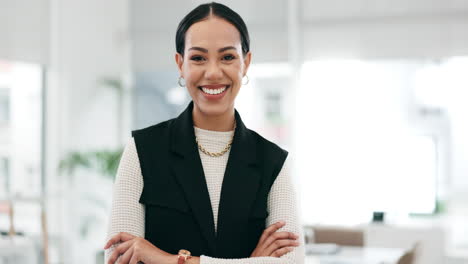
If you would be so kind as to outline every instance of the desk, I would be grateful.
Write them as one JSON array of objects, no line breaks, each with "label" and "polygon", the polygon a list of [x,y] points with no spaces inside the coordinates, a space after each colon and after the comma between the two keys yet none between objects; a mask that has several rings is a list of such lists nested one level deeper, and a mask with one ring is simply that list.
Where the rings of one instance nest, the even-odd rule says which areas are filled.
[{"label": "desk", "polygon": [[0,237],[0,264],[6,264],[23,263],[34,264],[38,262],[37,250],[35,244],[33,240],[28,238],[14,236],[16,237]]},{"label": "desk", "polygon": [[[396,264],[401,256],[405,254],[406,250],[398,248],[391,248],[369,247],[360,247],[340,246],[340,250],[336,253],[332,254],[314,255],[307,255],[306,258],[305,264]],[[307,244],[306,246],[306,252],[307,250]]]}]

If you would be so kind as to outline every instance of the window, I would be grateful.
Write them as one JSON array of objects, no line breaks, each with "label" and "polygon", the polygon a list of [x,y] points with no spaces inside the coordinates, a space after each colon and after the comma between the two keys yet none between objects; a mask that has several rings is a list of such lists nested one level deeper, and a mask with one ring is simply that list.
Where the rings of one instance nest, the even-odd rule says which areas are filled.
[{"label": "window", "polygon": [[[295,170],[301,184],[301,203],[305,223],[346,224],[356,224],[370,221],[373,211],[383,211],[396,215],[406,215],[410,213],[431,213],[435,210],[440,162],[439,155],[445,153],[439,151],[439,143],[444,141],[447,135],[434,130],[423,118],[421,109],[414,97],[413,89],[416,73],[427,63],[416,61],[368,61],[346,60],[324,60],[304,63],[301,73],[300,87],[297,96],[297,128],[295,133],[296,163]],[[437,127],[442,124],[447,125],[443,122],[438,122]]]},{"label": "window", "polygon": [[25,197],[37,197],[41,194],[42,182],[41,178],[42,116],[42,69],[39,65],[13,62],[0,61],[0,181],[0,196]]}]

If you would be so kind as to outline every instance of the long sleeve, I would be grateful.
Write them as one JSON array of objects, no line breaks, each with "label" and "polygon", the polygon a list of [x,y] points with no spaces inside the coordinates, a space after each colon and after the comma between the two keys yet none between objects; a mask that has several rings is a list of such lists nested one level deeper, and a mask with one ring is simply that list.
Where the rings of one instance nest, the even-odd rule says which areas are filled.
[{"label": "long sleeve", "polygon": [[[134,139],[132,137],[128,142],[121,159],[114,184],[112,205],[107,236],[107,240],[120,232],[126,232],[137,236],[144,237],[145,229],[145,208],[139,201],[143,187],[143,178]],[[201,264],[304,264],[304,243],[293,183],[287,168],[288,160],[287,160],[274,183],[268,197],[268,209],[270,213],[266,220],[267,226],[281,220],[285,221],[286,225],[279,230],[292,232],[300,236],[300,245],[290,252],[279,258],[271,257],[263,257],[236,259],[220,259],[202,255],[200,259]],[[201,157],[215,217],[217,213],[222,183],[222,179],[227,161],[227,155],[217,159],[210,158],[206,155]],[[210,133],[197,129],[196,132],[201,142],[207,138],[211,139],[211,144],[207,144],[209,151],[217,151],[216,149],[222,148],[231,137],[224,132],[214,132]],[[106,263],[114,248],[114,246],[106,250],[105,259]],[[215,230],[217,217],[215,219]]]},{"label": "long sleeve", "polygon": [[[134,139],[132,137],[128,142],[122,155],[113,189],[113,198],[110,216],[106,241],[120,232],[126,232],[139,237],[144,237],[144,206],[138,202],[143,188],[143,181]],[[113,246],[105,251],[105,264],[115,247],[115,246]]]},{"label": "long sleeve", "polygon": [[201,264],[303,264],[305,257],[304,238],[299,217],[298,206],[296,199],[296,195],[293,183],[289,173],[288,166],[289,161],[287,159],[284,165],[276,179],[272,187],[268,197],[268,208],[270,213],[266,220],[266,227],[281,220],[286,222],[286,225],[277,231],[285,231],[292,232],[299,235],[299,246],[294,248],[295,249],[279,258],[271,257],[261,257],[237,259],[226,259],[214,258],[202,255],[200,261]]}]

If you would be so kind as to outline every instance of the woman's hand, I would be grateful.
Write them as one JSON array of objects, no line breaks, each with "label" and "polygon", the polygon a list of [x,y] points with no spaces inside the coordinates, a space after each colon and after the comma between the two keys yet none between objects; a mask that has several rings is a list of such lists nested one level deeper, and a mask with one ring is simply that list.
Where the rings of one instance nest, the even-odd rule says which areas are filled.
[{"label": "woman's hand", "polygon": [[293,250],[293,247],[297,247],[300,243],[296,240],[299,238],[296,234],[289,232],[277,232],[278,228],[279,229],[286,224],[282,221],[271,225],[265,229],[254,251],[252,252],[251,257],[269,256],[276,257],[280,257],[285,254]]},{"label": "woman's hand", "polygon": [[104,249],[107,249],[114,244],[121,242],[123,242],[115,248],[110,257],[107,264],[114,264],[120,255],[122,255],[119,261],[119,264],[136,264],[142,262],[146,264],[173,264],[177,263],[177,256],[168,253],[158,248],[143,238],[135,236],[125,232],[121,232],[110,239],[105,245]]}]

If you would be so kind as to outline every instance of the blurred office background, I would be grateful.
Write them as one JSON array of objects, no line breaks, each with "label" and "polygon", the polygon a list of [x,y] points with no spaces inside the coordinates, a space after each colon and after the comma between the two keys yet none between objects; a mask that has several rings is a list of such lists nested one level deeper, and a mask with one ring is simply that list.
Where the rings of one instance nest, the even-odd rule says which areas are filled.
[{"label": "blurred office background", "polygon": [[[399,248],[408,249],[418,245],[419,254],[413,264],[468,263],[468,0],[327,0],[238,0],[221,1],[235,10],[245,19],[251,35],[252,65],[249,73],[250,83],[241,89],[236,105],[247,125],[290,151],[302,222],[305,228],[331,227],[362,232],[365,247]],[[64,1],[58,0],[0,0],[0,263],[102,263],[102,250],[107,230],[115,169],[131,131],[174,117],[183,110],[189,101],[187,92],[177,85],[178,72],[174,62],[176,25],[187,12],[205,1],[105,0]]]}]

